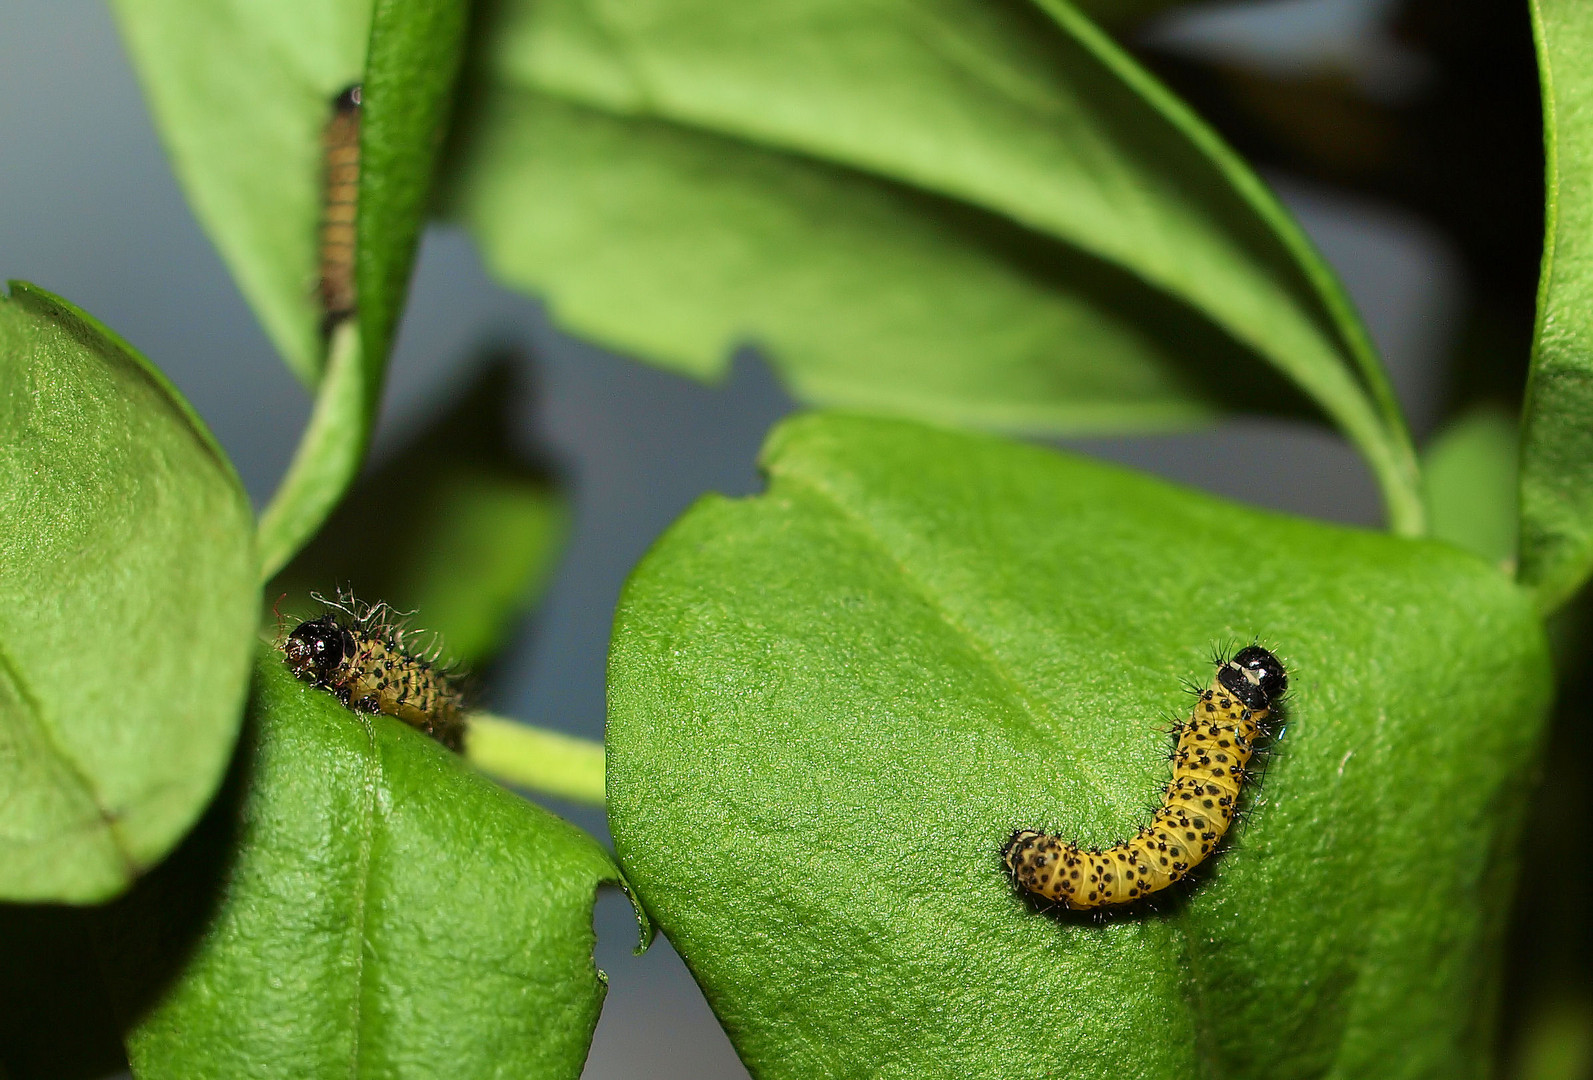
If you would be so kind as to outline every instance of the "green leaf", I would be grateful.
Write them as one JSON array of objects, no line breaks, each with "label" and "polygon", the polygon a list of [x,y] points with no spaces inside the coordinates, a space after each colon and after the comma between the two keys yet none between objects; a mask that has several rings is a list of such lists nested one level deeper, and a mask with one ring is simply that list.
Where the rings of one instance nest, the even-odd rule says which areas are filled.
[{"label": "green leaf", "polygon": [[[262,515],[260,549],[266,579],[276,572],[318,528],[356,474],[369,441],[393,334],[404,300],[465,44],[467,0],[377,0],[341,0],[333,5],[207,6],[203,13],[171,0],[116,0],[122,25],[176,168],[197,211],[288,364],[307,382],[321,382],[313,417],[283,483]],[[359,299],[358,331],[322,336],[323,315],[313,290],[318,273],[318,228],[322,212],[323,136],[336,94],[355,81],[363,84],[356,282]]]},{"label": "green leaf", "polygon": [[232,467],[203,424],[161,374],[120,339],[77,308],[35,287],[13,281],[10,299],[0,299],[0,761],[0,897],[11,900],[96,902],[119,892],[172,848],[202,811],[220,780],[240,722],[257,604],[250,506]]},{"label": "green leaf", "polygon": [[1426,452],[1423,473],[1431,533],[1510,571],[1514,567],[1518,522],[1517,456],[1519,431],[1518,423],[1501,409],[1482,408],[1465,415],[1440,432]]},{"label": "green leaf", "polygon": [[1593,11],[1569,0],[1532,0],[1543,99],[1547,182],[1544,249],[1533,357],[1524,409],[1521,449],[1521,579],[1536,590],[1543,610],[1552,611],[1564,603],[1593,572],[1593,271],[1589,270],[1593,225],[1593,83],[1586,61],[1593,49]]},{"label": "green leaf", "polygon": [[[384,366],[405,300],[414,257],[425,221],[466,43],[470,0],[376,0],[364,83],[357,265],[360,325],[366,353]],[[380,380],[369,386],[368,412],[373,415],[380,400]]]},{"label": "green leaf", "polygon": [[[1456,548],[1273,515],[1049,450],[887,421],[818,414],[778,428],[765,451],[769,491],[751,500],[704,499],[667,534],[636,571],[621,601],[610,665],[610,821],[626,876],[687,962],[754,1076],[1249,1077],[1478,1075],[1487,1059],[1499,939],[1513,881],[1509,858],[1553,680],[1531,599],[1496,570]],[[1142,823],[1169,771],[1167,720],[1189,709],[1185,681],[1209,681],[1211,648],[1261,637],[1291,670],[1286,729],[1266,767],[1263,791],[1231,845],[1190,887],[1162,895],[1153,908],[1100,919],[1042,916],[1014,892],[998,854],[1013,829],[1042,826],[1087,843],[1113,843]]]},{"label": "green leaf", "polygon": [[[731,5],[675,0],[648,3],[511,0],[489,33],[478,79],[489,87],[453,196],[497,274],[516,286],[546,292],[555,313],[578,329],[700,375],[722,371],[730,347],[748,339],[764,348],[798,394],[811,400],[1029,428],[1066,429],[1163,425],[1196,419],[1253,377],[1246,349],[1293,379],[1363,450],[1381,479],[1395,525],[1408,532],[1420,527],[1414,458],[1386,381],[1341,289],[1286,213],[1230,149],[1086,20],[1064,4],[990,6],[961,0],[864,5],[767,0]],[[1157,299],[1182,327],[1208,320],[1197,352],[1216,351],[1221,376],[1170,358],[1180,336],[1145,315]]]},{"label": "green leaf", "polygon": [[113,0],[112,4],[175,171],[196,214],[286,362],[305,383],[315,383],[323,366],[322,316],[314,288],[318,274],[317,231],[322,201],[322,136],[335,95],[360,80],[371,26],[372,0],[276,0],[268,4],[222,3],[193,4],[182,0]]},{"label": "green leaf", "polygon": [[417,433],[377,470],[364,477],[314,541],[266,589],[266,603],[285,613],[305,613],[312,607],[311,590],[331,597],[340,587],[372,602],[385,601],[398,610],[416,612],[417,625],[441,635],[447,656],[477,668],[497,653],[516,618],[545,586],[568,525],[568,506],[544,467],[515,448],[508,410],[514,399],[511,369],[496,362],[442,415]]},{"label": "green leaf", "polygon": [[313,536],[358,473],[374,427],[388,354],[402,309],[465,43],[468,0],[377,0],[371,23],[370,47],[364,76],[355,276],[359,300],[357,340],[346,325],[333,332],[328,367],[309,426],[285,478],[261,517],[262,577],[269,579]]},{"label": "green leaf", "polygon": [[616,116],[534,93],[504,89],[482,107],[479,138],[457,183],[457,213],[472,225],[498,276],[529,289],[551,282],[556,313],[564,325],[698,378],[718,378],[737,337],[750,333],[769,350],[794,393],[806,400],[1012,428],[1077,432],[1176,427],[1208,421],[1229,408],[1310,410],[1281,379],[1254,365],[1234,396],[1223,397],[1222,375],[1235,350],[1202,320],[1133,279],[1001,219],[836,169],[688,128]]},{"label": "green leaf", "polygon": [[605,988],[593,964],[592,907],[597,886],[621,881],[609,854],[590,835],[483,779],[443,747],[390,717],[353,714],[330,695],[293,680],[275,649],[262,648],[236,786],[240,806],[219,805],[200,842],[128,898],[104,939],[121,1009],[137,1021],[129,1036],[130,1059],[140,1080],[210,1076],[577,1077],[584,1061]]}]

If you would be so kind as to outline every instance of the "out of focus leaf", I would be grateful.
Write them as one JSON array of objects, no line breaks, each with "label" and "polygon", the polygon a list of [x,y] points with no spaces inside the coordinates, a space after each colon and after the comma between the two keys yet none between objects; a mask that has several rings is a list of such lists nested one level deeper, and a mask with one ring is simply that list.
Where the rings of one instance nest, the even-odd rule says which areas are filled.
[{"label": "out of focus leaf", "polygon": [[352,322],[345,322],[332,333],[328,365],[320,382],[311,416],[285,476],[260,516],[258,532],[262,577],[271,577],[311,538],[339,501],[361,466],[375,420],[368,392],[373,373],[365,361],[360,338]]},{"label": "out of focus leaf", "polygon": [[1555,1003],[1534,1019],[1526,1034],[1516,1067],[1508,1074],[1512,1080],[1583,1080],[1593,1073],[1593,1008],[1584,995],[1569,996]]},{"label": "out of focus leaf", "polygon": [[362,78],[374,0],[275,0],[268,4],[228,2],[194,4],[183,0],[111,0],[154,116],[188,200],[285,361],[308,384],[316,383],[323,366],[322,315],[315,292],[318,269],[317,229],[322,203],[322,137],[335,95]]},{"label": "out of focus leaf", "polygon": [[1516,420],[1499,409],[1486,408],[1467,414],[1438,434],[1425,454],[1424,481],[1431,534],[1464,548],[1497,565],[1512,565],[1516,551],[1519,491],[1517,477],[1519,426]]},{"label": "out of focus leaf", "polygon": [[[1122,428],[1190,421],[1220,405],[1284,407],[1290,396],[1254,390],[1255,355],[1294,381],[1361,449],[1379,475],[1396,529],[1420,529],[1414,457],[1384,375],[1338,284],[1287,214],[1231,150],[1097,29],[1065,3],[852,3],[764,0],[728,5],[691,0],[506,0],[484,30],[477,78],[483,89],[452,187],[453,206],[472,228],[498,276],[548,297],[555,314],[577,329],[698,376],[720,372],[735,343],[756,342],[804,399],[1038,430]],[[1179,355],[1180,330],[1193,325],[1200,354],[1221,356],[1219,367]],[[1147,315],[1182,308],[1170,327]]]},{"label": "out of focus leaf", "polygon": [[697,378],[719,377],[735,340],[747,335],[766,349],[795,395],[808,400],[1011,428],[1070,432],[1179,427],[1209,421],[1226,409],[1310,411],[1283,379],[1251,362],[1251,378],[1231,387],[1224,377],[1236,362],[1233,344],[1196,315],[1130,276],[996,217],[828,166],[690,128],[622,116],[512,89],[491,97],[477,117],[482,130],[459,186],[457,213],[473,224],[497,274],[527,288],[550,288],[556,315],[568,326]]},{"label": "out of focus leaf", "polygon": [[[357,266],[360,326],[366,352],[378,372],[383,369],[407,293],[414,257],[425,221],[466,43],[470,0],[376,0],[363,88]],[[368,386],[368,411],[373,415],[381,393],[379,378]]]},{"label": "out of focus leaf", "polygon": [[355,318],[333,334],[329,365],[312,418],[286,475],[260,520],[262,575],[269,579],[313,536],[359,471],[374,426],[389,349],[406,298],[410,274],[426,212],[466,38],[468,0],[377,0],[372,17],[369,52],[364,73],[355,275],[359,307]]},{"label": "out of focus leaf", "polygon": [[1544,253],[1535,346],[1524,409],[1521,449],[1521,579],[1536,589],[1544,610],[1553,610],[1574,594],[1593,570],[1593,70],[1586,61],[1593,52],[1593,8],[1571,0],[1532,0],[1543,93],[1547,175]]},{"label": "out of focus leaf", "polygon": [[472,713],[465,750],[468,761],[500,782],[590,806],[603,807],[606,801],[605,747],[600,743],[541,728],[483,712]]},{"label": "out of focus leaf", "polygon": [[[193,5],[172,0],[116,0],[117,11],[158,122],[190,200],[290,368],[320,389],[313,417],[283,483],[260,519],[260,551],[266,578],[275,573],[319,527],[360,468],[372,429],[391,341],[404,301],[465,41],[468,0],[340,0],[326,4]],[[355,275],[359,304],[356,325],[326,337],[315,286],[319,271],[318,228],[322,216],[323,136],[337,94],[353,83],[362,83],[361,150]]]},{"label": "out of focus leaf", "polygon": [[1075,0],[1075,7],[1108,29],[1130,29],[1150,18],[1176,7],[1192,5],[1200,0]]}]

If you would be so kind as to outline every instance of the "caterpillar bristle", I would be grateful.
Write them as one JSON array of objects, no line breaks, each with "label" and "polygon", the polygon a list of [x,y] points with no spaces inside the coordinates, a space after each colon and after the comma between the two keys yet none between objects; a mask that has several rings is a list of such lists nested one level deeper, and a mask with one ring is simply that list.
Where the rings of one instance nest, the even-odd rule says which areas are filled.
[{"label": "caterpillar bristle", "polygon": [[458,674],[437,669],[405,647],[411,632],[406,624],[413,612],[398,612],[385,603],[366,604],[341,588],[333,601],[314,593],[310,594],[327,612],[316,619],[303,621],[279,644],[295,676],[332,693],[347,707],[362,712],[387,714],[418,728],[456,752],[461,749],[465,730],[463,695]]}]

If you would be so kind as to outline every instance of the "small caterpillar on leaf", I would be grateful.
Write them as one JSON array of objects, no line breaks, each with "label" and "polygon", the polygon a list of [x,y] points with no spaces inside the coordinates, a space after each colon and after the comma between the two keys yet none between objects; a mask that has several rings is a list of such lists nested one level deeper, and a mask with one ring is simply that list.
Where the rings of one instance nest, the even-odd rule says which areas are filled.
[{"label": "small caterpillar on leaf", "polygon": [[323,201],[319,237],[320,276],[318,290],[323,313],[322,332],[328,335],[340,323],[354,314],[356,309],[355,261],[357,233],[357,209],[361,163],[360,144],[362,89],[358,83],[341,92],[333,102],[332,114],[323,132]]},{"label": "small caterpillar on leaf", "polygon": [[384,713],[420,729],[452,750],[460,751],[464,737],[463,701],[455,674],[437,665],[438,645],[419,655],[408,648],[404,639],[415,632],[405,628],[386,604],[368,605],[342,594],[337,603],[322,600],[330,610],[318,619],[302,621],[280,645],[293,675],[335,695],[347,707],[367,713]]},{"label": "small caterpillar on leaf", "polygon": [[1131,903],[1173,885],[1211,855],[1233,821],[1249,760],[1289,682],[1284,667],[1271,652],[1254,644],[1219,662],[1211,684],[1200,693],[1191,717],[1179,725],[1172,778],[1152,819],[1131,838],[1104,849],[1089,848],[1034,829],[1015,831],[1003,849],[1004,861],[1018,887],[1072,910],[1086,910]]}]

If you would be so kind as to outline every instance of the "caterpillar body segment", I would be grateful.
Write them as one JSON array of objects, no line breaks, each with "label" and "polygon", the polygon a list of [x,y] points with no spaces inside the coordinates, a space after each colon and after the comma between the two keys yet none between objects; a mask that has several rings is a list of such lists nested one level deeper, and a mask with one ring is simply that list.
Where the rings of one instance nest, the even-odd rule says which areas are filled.
[{"label": "caterpillar body segment", "polygon": [[334,99],[332,115],[323,132],[323,199],[319,238],[319,296],[323,313],[322,330],[327,336],[340,323],[355,314],[357,303],[355,276],[358,196],[360,172],[361,87],[354,84]]},{"label": "caterpillar body segment", "polygon": [[430,735],[450,749],[460,751],[464,736],[463,699],[455,676],[435,663],[435,654],[416,654],[404,642],[411,632],[396,623],[385,605],[367,606],[348,599],[318,619],[303,621],[286,637],[281,649],[294,676],[335,694],[344,705],[357,711],[388,714]]},{"label": "caterpillar body segment", "polygon": [[1021,830],[1013,834],[1002,851],[1005,863],[1019,888],[1077,911],[1129,904],[1169,887],[1211,856],[1234,820],[1251,757],[1288,684],[1284,668],[1271,651],[1252,645],[1219,664],[1211,683],[1199,693],[1192,715],[1178,725],[1172,777],[1151,820],[1132,837],[1106,848],[1089,848],[1038,830]]}]

